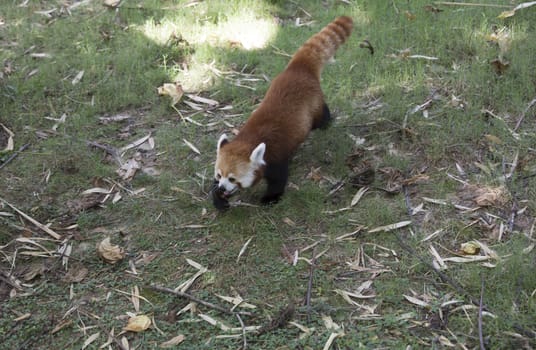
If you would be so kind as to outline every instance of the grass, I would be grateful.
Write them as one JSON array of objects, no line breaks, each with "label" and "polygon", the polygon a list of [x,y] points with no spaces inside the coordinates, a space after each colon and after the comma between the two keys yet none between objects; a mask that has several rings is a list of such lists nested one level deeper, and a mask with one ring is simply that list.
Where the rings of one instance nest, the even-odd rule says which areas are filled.
[{"label": "grass", "polygon": [[[186,261],[190,259],[209,269],[194,280],[188,292],[204,300],[231,307],[216,295],[240,296],[258,308],[242,318],[246,326],[268,326],[290,304],[296,305],[291,320],[309,330],[284,322],[260,334],[247,333],[247,349],[314,349],[325,346],[332,333],[345,332],[336,338],[330,349],[411,348],[479,348],[478,307],[470,302],[483,291],[484,315],[482,319],[484,346],[489,349],[530,348],[536,347],[534,222],[536,183],[534,107],[529,104],[536,98],[534,6],[503,20],[497,17],[507,7],[431,6],[429,2],[254,1],[250,0],[192,2],[186,1],[127,1],[117,10],[93,0],[73,7],[54,1],[4,4],[0,19],[0,58],[3,63],[0,88],[1,123],[14,133],[14,149],[0,152],[0,273],[0,331],[5,349],[99,348],[113,331],[112,348],[124,339],[131,348],[154,348],[182,333],[185,337],[178,349],[235,349],[243,346],[243,334],[224,331],[200,318],[203,313],[239,329],[238,318],[202,306],[177,314],[189,301],[150,289],[151,282],[175,289],[199,270]],[[355,32],[324,71],[321,84],[335,120],[327,130],[314,131],[293,159],[289,186],[281,202],[271,207],[239,206],[218,214],[206,196],[212,180],[216,141],[220,134],[238,128],[261,100],[272,78],[283,70],[294,50],[331,20],[342,13],[354,17]],[[121,160],[138,159],[142,168],[131,178],[120,178],[119,165],[103,148],[119,149],[147,135],[153,137],[155,149],[127,149]],[[431,245],[441,258],[460,257],[461,243],[480,241],[480,256],[492,256],[488,264],[446,262],[443,280],[429,265],[439,263],[430,250]],[[217,109],[198,102],[202,110],[197,112],[186,95],[173,109],[167,96],[157,95],[158,86],[178,81],[186,92],[218,101]],[[127,252],[124,259],[113,265],[101,261],[94,246],[108,236]],[[348,208],[358,189],[350,184],[360,169],[368,167],[376,174],[360,202]],[[144,332],[119,334],[132,313],[149,315],[157,323]],[[63,236],[56,241],[22,217],[7,202]],[[239,194],[240,201],[256,205],[263,186]],[[389,232],[368,232],[373,228],[409,220],[412,224]],[[110,188],[113,196],[81,194],[91,188]],[[66,266],[57,250],[66,244],[72,250]],[[365,295],[352,303],[342,297],[345,291]],[[496,59],[510,65],[500,73],[489,63]],[[304,304],[312,270],[310,310]],[[0,129],[0,150],[7,145],[8,135]],[[480,194],[489,197],[489,205],[477,205]],[[375,52],[358,46],[366,38]],[[120,114],[128,117],[124,121],[105,121]],[[404,295],[420,299],[422,306],[409,301]],[[7,161],[25,143],[29,147]],[[328,315],[340,328],[329,325]],[[102,147],[88,147],[88,140]],[[490,0],[481,4],[503,5]],[[316,256],[314,270],[308,264]],[[185,140],[200,150],[195,153]]]}]

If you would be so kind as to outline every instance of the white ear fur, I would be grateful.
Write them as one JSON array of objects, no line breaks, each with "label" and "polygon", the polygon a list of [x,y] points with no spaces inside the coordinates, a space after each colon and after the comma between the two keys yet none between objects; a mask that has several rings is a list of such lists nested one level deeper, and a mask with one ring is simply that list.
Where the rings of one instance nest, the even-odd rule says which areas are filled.
[{"label": "white ear fur", "polygon": [[265,143],[260,143],[252,152],[250,156],[250,161],[254,163],[255,164],[262,165],[266,164],[263,158],[265,153],[266,147]]},{"label": "white ear fur", "polygon": [[226,134],[225,133],[220,136],[220,137],[217,144],[217,151],[218,153],[222,145],[226,142],[228,142],[228,138]]}]

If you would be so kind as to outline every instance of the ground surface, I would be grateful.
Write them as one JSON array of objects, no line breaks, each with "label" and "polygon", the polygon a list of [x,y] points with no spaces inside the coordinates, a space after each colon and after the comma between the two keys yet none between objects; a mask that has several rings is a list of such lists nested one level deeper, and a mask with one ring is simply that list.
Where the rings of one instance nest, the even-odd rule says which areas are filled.
[{"label": "ground surface", "polygon": [[[536,40],[536,6],[513,10],[519,2],[499,1],[451,4],[422,1],[122,1],[118,7],[107,1],[9,1],[0,11],[0,106],[0,331],[3,349],[145,349],[171,347],[187,349],[440,349],[533,349],[536,345],[535,203],[536,187]],[[213,175],[216,141],[221,133],[235,133],[263,96],[270,82],[302,43],[340,14],[355,18],[354,34],[323,72],[322,85],[335,121],[325,130],[315,131],[294,157],[288,189],[280,204],[263,208],[257,204],[263,186],[234,196],[231,210],[219,214],[207,198]]]}]

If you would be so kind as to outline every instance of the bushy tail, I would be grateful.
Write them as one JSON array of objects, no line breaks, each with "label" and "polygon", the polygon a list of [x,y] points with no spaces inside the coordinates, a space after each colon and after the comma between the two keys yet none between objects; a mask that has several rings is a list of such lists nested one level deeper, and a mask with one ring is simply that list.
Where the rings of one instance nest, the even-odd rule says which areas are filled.
[{"label": "bushy tail", "polygon": [[353,21],[350,17],[342,16],[337,18],[325,27],[318,33],[311,37],[294,55],[289,63],[288,67],[297,66],[306,67],[319,78],[324,64],[333,56],[335,52],[346,40],[351,34],[353,27]]}]

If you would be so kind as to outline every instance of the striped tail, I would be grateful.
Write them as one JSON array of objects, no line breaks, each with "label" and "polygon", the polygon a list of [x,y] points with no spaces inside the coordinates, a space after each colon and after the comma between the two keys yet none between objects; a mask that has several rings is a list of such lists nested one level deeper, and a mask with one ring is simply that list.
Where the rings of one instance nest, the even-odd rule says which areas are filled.
[{"label": "striped tail", "polygon": [[353,21],[350,17],[342,16],[337,18],[332,22],[326,26],[318,33],[311,37],[294,55],[287,67],[305,67],[313,73],[319,79],[324,65],[334,54],[337,49],[345,42],[352,32],[353,26]]}]

